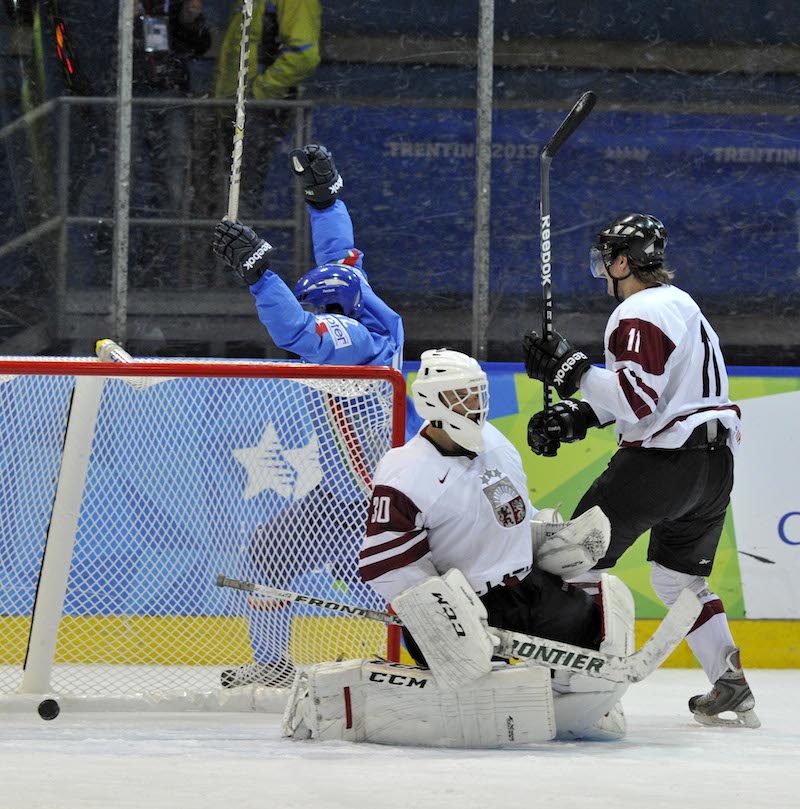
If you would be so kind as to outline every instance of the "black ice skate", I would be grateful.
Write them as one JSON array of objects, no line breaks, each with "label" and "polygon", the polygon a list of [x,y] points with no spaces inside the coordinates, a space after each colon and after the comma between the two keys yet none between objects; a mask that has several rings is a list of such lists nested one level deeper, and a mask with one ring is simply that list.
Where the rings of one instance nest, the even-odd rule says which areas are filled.
[{"label": "black ice skate", "polygon": [[295,667],[288,661],[282,659],[276,662],[266,663],[252,663],[232,669],[222,670],[220,677],[221,685],[225,688],[232,688],[252,684],[270,687],[279,687],[286,688],[290,687],[294,679]]},{"label": "black ice skate", "polygon": [[[725,655],[728,671],[721,675],[707,694],[694,696],[689,701],[689,708],[698,723],[710,726],[740,726],[752,728],[760,728],[760,721],[754,711],[755,700],[742,670],[739,649],[735,647]],[[737,718],[724,718],[719,715],[726,712],[733,712]]]}]

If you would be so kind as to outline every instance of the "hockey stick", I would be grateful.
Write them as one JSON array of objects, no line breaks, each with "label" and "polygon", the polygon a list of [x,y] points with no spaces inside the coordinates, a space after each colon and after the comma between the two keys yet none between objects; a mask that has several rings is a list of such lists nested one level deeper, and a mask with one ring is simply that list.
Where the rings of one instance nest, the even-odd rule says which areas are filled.
[{"label": "hockey stick", "polygon": [[398,617],[387,612],[354,606],[270,587],[227,577],[221,574],[216,579],[216,586],[241,590],[270,598],[282,603],[275,606],[282,606],[286,603],[297,603],[342,613],[352,617],[367,618],[389,624],[402,626],[402,622]]},{"label": "hockey stick", "polygon": [[685,637],[700,613],[702,604],[692,591],[684,589],[653,634],[638,651],[626,656],[607,655],[601,652],[511,631],[491,628],[490,631],[501,639],[501,654],[553,668],[562,669],[619,683],[638,683],[654,672]]},{"label": "hockey stick", "polygon": [[[490,633],[500,638],[500,646],[494,651],[497,656],[515,658],[553,669],[563,670],[617,683],[638,683],[657,669],[686,635],[700,613],[701,603],[694,593],[684,589],[651,638],[639,650],[628,656],[619,656],[508,630],[489,628]],[[341,613],[354,617],[367,618],[389,624],[402,626],[402,622],[397,616],[379,610],[357,607],[234,579],[219,574],[216,581],[217,586],[242,590],[286,602],[293,602]]]},{"label": "hockey stick", "polygon": [[[552,251],[549,176],[551,162],[563,145],[590,113],[596,103],[596,96],[592,91],[584,93],[547,143],[540,154],[540,239],[541,277],[543,301],[542,329],[544,337],[549,340],[554,336],[553,316],[553,301],[551,263]],[[549,413],[552,406],[552,386],[545,381],[543,394],[545,415]],[[553,457],[557,455],[558,444],[553,440],[544,448],[543,455],[547,457]]]},{"label": "hockey stick", "polygon": [[244,0],[242,12],[242,23],[239,68],[235,113],[235,127],[233,141],[232,160],[228,202],[227,220],[232,221],[237,220],[238,212],[243,156],[243,145],[245,121],[245,96],[248,70],[249,66],[249,49],[250,29],[253,11],[253,0]]}]

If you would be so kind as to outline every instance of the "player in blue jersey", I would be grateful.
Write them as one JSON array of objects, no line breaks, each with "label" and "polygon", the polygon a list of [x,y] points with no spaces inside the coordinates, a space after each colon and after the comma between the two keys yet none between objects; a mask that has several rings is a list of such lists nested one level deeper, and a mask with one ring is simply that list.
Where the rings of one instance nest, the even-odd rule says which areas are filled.
[{"label": "player in blue jersey", "polygon": [[[300,279],[292,292],[280,278],[268,268],[271,245],[242,223],[222,221],[215,230],[214,251],[250,285],[259,317],[278,346],[299,355],[306,362],[328,364],[401,366],[404,335],[401,317],[372,290],[363,267],[363,252],[355,247],[353,225],[345,203],[338,196],[343,184],[329,151],[320,145],[308,145],[302,150],[295,150],[290,157],[293,169],[303,182],[311,224],[316,267]],[[411,407],[406,415],[411,419],[414,412]]]},{"label": "player in blue jersey", "polygon": [[[241,222],[222,221],[216,226],[213,250],[225,263],[249,284],[259,318],[279,347],[299,355],[304,362],[323,364],[392,366],[401,371],[404,336],[402,318],[373,291],[363,267],[364,252],[355,247],[353,225],[345,203],[338,197],[344,185],[330,152],[323,145],[311,144],[290,154],[291,168],[302,183],[310,217],[316,267],[300,279],[293,291],[269,267],[270,244]],[[326,491],[323,484],[313,489],[299,502],[291,503],[256,531],[250,539],[249,554],[257,575],[275,587],[288,587],[290,583],[279,578],[272,563],[279,556],[305,557],[310,552],[298,545],[298,521],[304,521],[303,534],[314,537],[317,550],[322,547],[335,569],[334,574],[350,586],[356,552],[349,553],[348,525],[365,523],[368,494],[348,495]],[[256,683],[273,686],[289,686],[295,669],[288,659],[290,610],[252,610],[249,629],[256,663],[222,672],[222,684],[229,687]],[[412,437],[423,424],[409,400],[406,415],[406,438]],[[354,538],[357,550],[362,536]],[[324,463],[324,446],[319,453]]]}]

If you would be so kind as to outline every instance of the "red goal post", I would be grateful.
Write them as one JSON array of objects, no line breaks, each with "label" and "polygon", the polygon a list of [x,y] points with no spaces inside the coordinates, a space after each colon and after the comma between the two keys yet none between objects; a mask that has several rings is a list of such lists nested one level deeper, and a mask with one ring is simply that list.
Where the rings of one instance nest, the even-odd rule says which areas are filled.
[{"label": "red goal post", "polygon": [[122,364],[83,358],[7,358],[0,361],[0,646],[0,706],[47,693],[89,707],[249,709],[275,706],[274,688],[220,688],[220,672],[279,655],[299,664],[376,654],[399,659],[398,628],[296,605],[261,604],[238,592],[214,586],[220,573],[367,608],[386,609],[386,603],[358,578],[356,563],[367,511],[372,472],[384,453],[404,440],[406,390],[402,374],[391,368],[238,361],[141,360]]}]

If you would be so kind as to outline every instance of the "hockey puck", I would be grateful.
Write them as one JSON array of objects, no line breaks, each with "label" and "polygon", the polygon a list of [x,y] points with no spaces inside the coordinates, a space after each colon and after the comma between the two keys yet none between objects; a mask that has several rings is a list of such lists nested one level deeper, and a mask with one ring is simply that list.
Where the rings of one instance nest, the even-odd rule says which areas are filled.
[{"label": "hockey puck", "polygon": [[60,706],[56,700],[48,698],[39,703],[37,710],[40,717],[45,720],[53,720],[60,714]]}]

